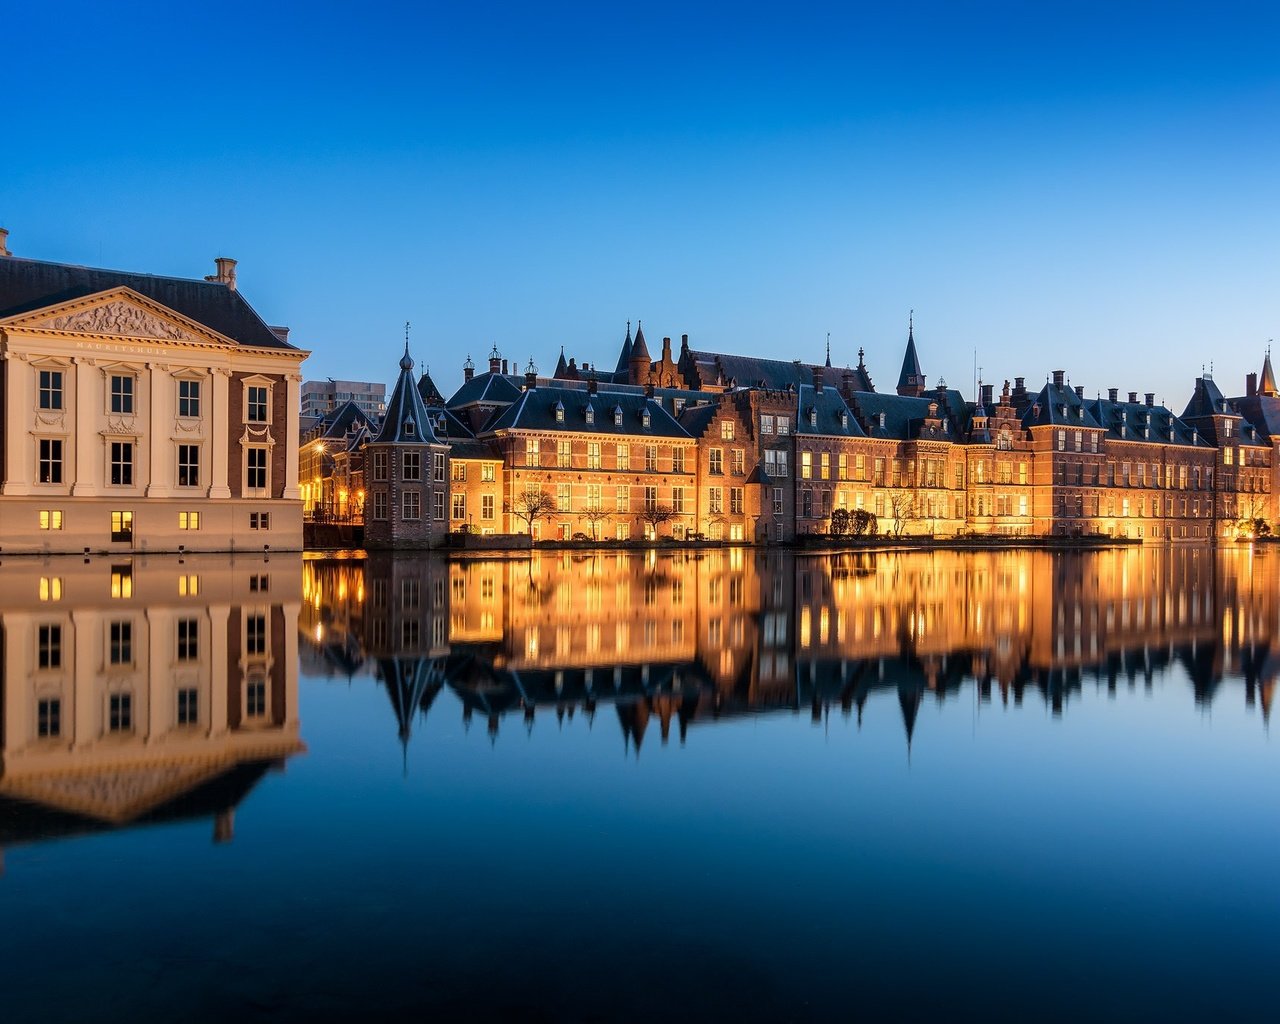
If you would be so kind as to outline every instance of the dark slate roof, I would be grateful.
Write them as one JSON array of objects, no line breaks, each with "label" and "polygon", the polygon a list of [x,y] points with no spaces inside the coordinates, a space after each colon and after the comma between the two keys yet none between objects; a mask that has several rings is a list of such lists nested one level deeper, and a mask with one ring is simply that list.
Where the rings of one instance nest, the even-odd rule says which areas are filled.
[{"label": "dark slate roof", "polygon": [[874,392],[875,388],[864,362],[864,350],[859,348],[859,361],[857,367],[851,369],[847,368],[841,371],[841,386],[844,387],[844,376],[851,375],[851,389],[855,391],[868,392]]},{"label": "dark slate roof", "polygon": [[553,376],[559,378],[565,377],[567,369],[567,365],[562,345]]},{"label": "dark slate roof", "polygon": [[474,404],[508,404],[518,399],[523,381],[523,377],[518,375],[505,375],[489,372],[476,375],[462,385],[448,401],[448,406],[455,409]]},{"label": "dark slate roof", "polygon": [[821,371],[824,387],[841,387],[844,370],[800,362],[703,351],[688,350],[687,354],[694,362],[703,381],[712,382],[723,380],[724,385],[731,384],[744,388],[762,388],[774,390],[798,389],[801,385],[813,383],[814,369]]},{"label": "dark slate roof", "polygon": [[[620,435],[685,438],[690,435],[660,404],[641,393],[603,392],[592,395],[578,389],[541,385],[523,393],[518,401],[506,408],[486,426],[486,432],[507,429],[586,432],[609,435]],[[594,407],[594,423],[588,425],[585,414],[588,403]],[[556,421],[556,405],[564,408],[564,422]],[[614,408],[622,410],[622,423],[615,425]],[[642,417],[645,410],[650,412],[650,426],[645,428]]]},{"label": "dark slate roof", "polygon": [[635,337],[631,347],[630,356],[631,361],[642,357],[647,362],[651,362],[651,357],[645,341],[641,325],[637,321],[637,329]]},{"label": "dark slate roof", "polygon": [[451,458],[475,460],[489,460],[496,461],[501,460],[502,456],[492,445],[482,441],[467,439],[455,440],[449,439]]},{"label": "dark slate roof", "polygon": [[[865,436],[898,440],[909,440],[919,436],[921,426],[928,415],[929,406],[935,401],[927,397],[915,397],[878,393],[856,393],[852,396],[854,409],[858,414],[865,432]],[[947,433],[940,438],[959,441],[954,424],[950,425]],[[938,408],[938,415],[945,417],[946,409]],[[878,424],[882,413],[884,417],[884,427]]]},{"label": "dark slate roof", "polygon": [[1102,426],[1088,409],[1083,399],[1069,386],[1047,383],[1023,414],[1022,423],[1024,427],[1053,426],[1080,429],[1096,429]]},{"label": "dark slate roof", "polygon": [[1209,375],[1205,374],[1196,379],[1193,395],[1181,417],[1186,420],[1223,414],[1236,415],[1235,411],[1225,399],[1217,385]]},{"label": "dark slate roof", "polygon": [[795,431],[796,435],[809,435],[863,437],[865,433],[839,393],[835,389],[825,386],[819,394],[812,385],[802,385],[799,389]]},{"label": "dark slate roof", "polygon": [[324,428],[319,436],[328,439],[344,438],[349,432],[357,429],[362,425],[373,425],[376,429],[377,421],[362,410],[353,401],[346,401],[339,407],[321,418]]},{"label": "dark slate roof", "polygon": [[424,370],[417,384],[417,389],[424,402],[428,405],[440,405],[444,404],[444,398],[427,370],[424,366]]},{"label": "dark slate roof", "polygon": [[718,405],[707,403],[686,408],[679,417],[679,422],[686,432],[696,438],[704,434],[718,410]]},{"label": "dark slate roof", "polygon": [[1251,397],[1230,399],[1232,403],[1252,426],[1268,441],[1272,441],[1280,437],[1280,398],[1258,395]]},{"label": "dark slate roof", "polygon": [[1203,443],[1192,428],[1177,417],[1166,406],[1147,406],[1141,402],[1125,402],[1099,399],[1087,404],[1087,408],[1096,421],[1106,428],[1108,440],[1144,442],[1183,445]]},{"label": "dark slate roof", "polygon": [[924,384],[924,375],[919,360],[913,334],[913,324],[909,328],[909,333],[898,383],[899,388],[909,387]]},{"label": "dark slate roof", "polygon": [[[387,404],[386,412],[375,442],[384,443],[403,444],[408,443],[441,444],[434,430],[434,423],[418,391],[412,373],[414,365],[406,347],[406,351],[400,362],[401,371]],[[412,433],[405,429],[408,423],[413,423]]]},{"label": "dark slate roof", "polygon": [[239,292],[220,283],[99,269],[10,257],[0,257],[0,318],[5,318],[122,287],[126,287],[242,345],[262,348],[296,350],[295,346],[281,340],[253,309]]},{"label": "dark slate roof", "polygon": [[[439,403],[426,402],[426,408],[438,437],[446,441],[451,441],[455,439],[470,439],[475,436],[466,423],[449,409]],[[443,415],[445,423],[441,425],[440,420]]]}]

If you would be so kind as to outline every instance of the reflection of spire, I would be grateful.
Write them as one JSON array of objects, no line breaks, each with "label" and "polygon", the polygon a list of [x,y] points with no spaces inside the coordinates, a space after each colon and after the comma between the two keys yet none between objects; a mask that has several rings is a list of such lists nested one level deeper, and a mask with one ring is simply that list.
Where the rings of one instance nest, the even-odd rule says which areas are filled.
[{"label": "reflection of spire", "polygon": [[915,724],[923,698],[923,689],[918,686],[911,686],[900,684],[898,688],[899,701],[906,732],[908,757],[910,756]]}]

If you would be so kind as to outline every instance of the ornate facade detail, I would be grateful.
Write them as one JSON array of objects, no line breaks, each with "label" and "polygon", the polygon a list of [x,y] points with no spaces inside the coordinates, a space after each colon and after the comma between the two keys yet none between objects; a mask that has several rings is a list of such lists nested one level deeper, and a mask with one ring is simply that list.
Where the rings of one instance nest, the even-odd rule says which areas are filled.
[{"label": "ornate facade detail", "polygon": [[194,334],[135,305],[122,300],[117,300],[87,309],[53,317],[39,325],[45,329],[77,333],[191,342],[198,342],[202,340]]}]

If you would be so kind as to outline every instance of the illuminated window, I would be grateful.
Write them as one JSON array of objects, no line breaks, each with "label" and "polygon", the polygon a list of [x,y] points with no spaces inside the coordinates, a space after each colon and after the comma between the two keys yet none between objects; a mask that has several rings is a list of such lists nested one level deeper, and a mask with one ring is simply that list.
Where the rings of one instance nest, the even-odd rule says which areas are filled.
[{"label": "illuminated window", "polygon": [[131,599],[133,590],[132,567],[127,565],[112,566],[110,580],[110,596],[114,599]]},{"label": "illuminated window", "polygon": [[63,579],[59,577],[40,577],[38,591],[40,601],[45,602],[61,600],[63,595]]},{"label": "illuminated window", "polygon": [[722,440],[727,441],[734,441],[734,423],[728,419],[721,422],[721,428],[720,435]]},{"label": "illuminated window", "polygon": [[44,530],[63,530],[63,510],[40,510],[38,515],[39,529]]},{"label": "illuminated window", "polygon": [[133,535],[133,521],[134,513],[130,511],[111,511],[111,542],[131,542]]},{"label": "illuminated window", "polygon": [[495,482],[496,465],[492,463],[485,463],[481,465],[481,482]]},{"label": "illuminated window", "polygon": [[180,511],[178,514],[178,528],[183,531],[192,530],[198,530],[200,526],[200,513],[197,511]]},{"label": "illuminated window", "polygon": [[185,574],[178,577],[178,592],[179,596],[197,596],[199,592],[199,576],[195,574]]}]

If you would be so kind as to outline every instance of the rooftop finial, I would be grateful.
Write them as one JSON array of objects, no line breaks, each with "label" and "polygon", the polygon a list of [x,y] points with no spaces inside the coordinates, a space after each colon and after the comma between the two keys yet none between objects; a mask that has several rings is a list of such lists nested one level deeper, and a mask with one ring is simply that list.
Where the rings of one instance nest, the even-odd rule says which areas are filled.
[{"label": "rooftop finial", "polygon": [[410,321],[405,321],[405,347],[404,354],[400,362],[401,370],[411,370],[413,367],[413,361],[409,353],[409,343]]},{"label": "rooftop finial", "polygon": [[826,343],[826,359],[825,364],[827,368],[831,367],[830,348],[830,332],[827,332]]},{"label": "rooftop finial", "polygon": [[913,334],[913,309],[909,311],[909,335]]},{"label": "rooftop finial", "polygon": [[860,346],[858,351],[859,363],[859,369],[864,368],[864,348]]}]

